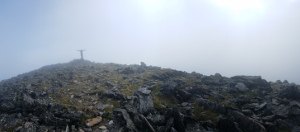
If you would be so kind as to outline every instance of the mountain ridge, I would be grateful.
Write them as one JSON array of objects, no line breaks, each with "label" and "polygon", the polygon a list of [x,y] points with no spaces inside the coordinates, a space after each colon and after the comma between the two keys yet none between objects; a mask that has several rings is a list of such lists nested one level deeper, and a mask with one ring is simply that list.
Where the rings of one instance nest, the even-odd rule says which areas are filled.
[{"label": "mountain ridge", "polygon": [[218,73],[214,75],[207,76],[194,72],[190,73],[147,65],[143,62],[139,65],[125,65],[110,63],[96,63],[86,60],[74,60],[68,63],[63,63],[44,66],[38,69],[0,82],[0,121],[0,131],[7,131],[88,131],[191,131],[221,131],[226,132],[239,131],[243,132],[258,131],[264,132],[275,131],[294,131],[299,130],[300,119],[299,86],[286,81],[268,82],[259,76],[242,76],[224,77]]}]

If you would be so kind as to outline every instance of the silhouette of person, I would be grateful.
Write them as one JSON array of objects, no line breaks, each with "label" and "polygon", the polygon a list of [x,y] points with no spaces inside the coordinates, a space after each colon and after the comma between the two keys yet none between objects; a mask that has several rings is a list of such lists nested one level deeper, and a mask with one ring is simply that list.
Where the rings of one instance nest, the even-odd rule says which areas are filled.
[{"label": "silhouette of person", "polygon": [[84,50],[80,49],[82,50],[77,50],[80,51],[81,55],[81,60],[83,60],[83,51],[86,51]]}]

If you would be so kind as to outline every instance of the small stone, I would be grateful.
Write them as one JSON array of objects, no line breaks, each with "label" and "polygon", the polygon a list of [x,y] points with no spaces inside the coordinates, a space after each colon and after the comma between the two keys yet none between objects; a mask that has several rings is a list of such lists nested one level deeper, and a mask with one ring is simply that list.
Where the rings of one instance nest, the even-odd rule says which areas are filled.
[{"label": "small stone", "polygon": [[145,88],[141,88],[137,90],[139,91],[139,92],[143,94],[148,95],[151,93],[151,90],[149,90]]},{"label": "small stone", "polygon": [[103,130],[107,130],[107,127],[105,126],[100,126],[99,129]]},{"label": "small stone", "polygon": [[88,119],[86,125],[86,126],[91,127],[101,122],[102,121],[102,117],[98,116],[98,117],[92,119]]},{"label": "small stone", "polygon": [[109,123],[109,125],[113,125],[114,124],[113,120],[110,120]]},{"label": "small stone", "polygon": [[186,102],[185,102],[181,103],[182,108],[183,107],[185,107],[189,104]]}]

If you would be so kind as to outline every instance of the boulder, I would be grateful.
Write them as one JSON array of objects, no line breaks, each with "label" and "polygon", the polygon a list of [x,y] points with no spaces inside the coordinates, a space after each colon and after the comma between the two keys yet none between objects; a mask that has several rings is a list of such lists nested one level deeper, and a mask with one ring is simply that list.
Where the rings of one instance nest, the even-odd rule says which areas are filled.
[{"label": "boulder", "polygon": [[127,97],[116,88],[110,88],[112,89],[106,90],[104,91],[103,95],[105,96],[119,100],[126,100],[126,98],[124,97]]},{"label": "boulder", "polygon": [[237,111],[229,110],[228,114],[227,115],[232,118],[234,122],[237,122],[238,126],[242,131],[249,132],[266,132],[266,131],[265,127],[256,120],[253,119],[248,117],[241,113]]},{"label": "boulder", "polygon": [[215,102],[210,101],[206,99],[199,98],[195,101],[201,106],[204,106],[206,108],[217,112],[222,114],[226,114],[227,113],[227,109],[221,105]]},{"label": "boulder", "polygon": [[225,119],[221,118],[220,120],[219,118],[219,121],[217,125],[217,127],[221,130],[225,132],[244,132],[239,128],[237,123],[229,119]]},{"label": "boulder", "polygon": [[180,88],[176,89],[175,90],[175,97],[181,101],[182,102],[188,101],[192,96],[192,94],[183,89],[178,89]]},{"label": "boulder", "polygon": [[199,123],[197,120],[189,116],[185,116],[184,118],[185,130],[187,132],[199,132],[204,131],[204,129]]},{"label": "boulder", "polygon": [[31,96],[25,93],[24,92],[23,97],[22,104],[23,108],[29,109],[29,110],[33,108],[34,108],[34,100],[35,99],[31,98]]},{"label": "boulder", "polygon": [[164,115],[154,114],[150,114],[152,113],[148,114],[148,116],[146,117],[148,121],[152,124],[159,126],[161,126],[165,124],[166,123],[166,119]]},{"label": "boulder", "polygon": [[139,88],[135,93],[135,94],[138,98],[137,97],[137,102],[136,107],[140,113],[147,113],[151,111],[149,110],[152,110],[154,105],[153,104],[152,95],[150,94],[151,92],[151,90],[149,90],[146,88]]},{"label": "boulder", "polygon": [[160,89],[161,93],[162,93],[166,96],[169,97],[173,96],[174,92],[174,90],[177,86],[178,88],[178,85],[175,81],[171,80],[166,81],[161,87],[161,91]]},{"label": "boulder", "polygon": [[223,85],[223,78],[220,74],[216,73],[215,75],[207,76],[202,76],[200,80],[196,81],[199,83],[207,85],[211,85],[218,86]]},{"label": "boulder", "polygon": [[244,92],[248,91],[249,89],[244,83],[240,82],[235,85],[235,86],[239,91]]},{"label": "boulder", "polygon": [[233,82],[238,83],[243,83],[245,84],[247,88],[252,89],[257,88],[261,90],[259,91],[263,91],[270,92],[272,91],[272,89],[270,85],[266,80],[261,78],[261,76],[235,76],[233,77],[229,78],[233,80]]},{"label": "boulder", "polygon": [[138,131],[134,123],[125,109],[122,109],[118,108],[113,111],[114,120],[114,124],[116,124],[112,126],[111,131]]},{"label": "boulder", "polygon": [[299,90],[296,86],[292,85],[293,86],[288,86],[287,88],[282,90],[282,91],[279,92],[279,97],[284,98],[295,100],[299,100],[300,99],[300,95]]}]

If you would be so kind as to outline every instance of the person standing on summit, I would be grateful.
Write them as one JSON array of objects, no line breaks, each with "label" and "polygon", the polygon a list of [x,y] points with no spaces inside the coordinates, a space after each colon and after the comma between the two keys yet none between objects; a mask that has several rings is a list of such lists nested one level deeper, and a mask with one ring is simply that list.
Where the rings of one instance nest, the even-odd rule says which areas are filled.
[{"label": "person standing on summit", "polygon": [[83,60],[83,51],[86,51],[84,50],[80,49],[82,50],[77,50],[80,51],[81,55],[81,60]]}]

